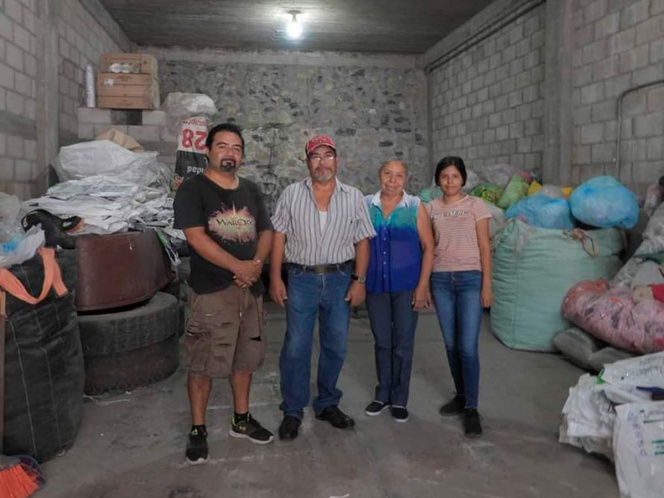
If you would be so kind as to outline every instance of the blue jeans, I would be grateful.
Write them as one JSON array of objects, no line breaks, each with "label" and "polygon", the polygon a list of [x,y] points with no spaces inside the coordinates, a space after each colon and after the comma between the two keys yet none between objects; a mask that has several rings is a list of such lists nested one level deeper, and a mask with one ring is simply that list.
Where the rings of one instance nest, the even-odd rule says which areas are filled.
[{"label": "blue jeans", "polygon": [[378,382],[375,392],[375,400],[398,406],[407,406],[412,365],[415,329],[416,329],[419,314],[412,309],[412,290],[394,293],[367,293],[366,302],[372,331],[375,341],[375,359]]},{"label": "blue jeans", "polygon": [[478,271],[459,271],[457,272],[434,272],[431,276],[431,290],[440,326],[442,330],[449,365],[454,381],[457,394],[465,396],[466,408],[478,408],[479,379],[480,371],[478,348],[478,339],[482,316],[481,295],[482,273]]},{"label": "blue jeans", "polygon": [[287,330],[280,357],[280,380],[282,400],[280,407],[284,414],[302,419],[304,407],[308,405],[310,398],[311,361],[315,320],[318,315],[319,321],[320,349],[317,379],[318,394],[313,403],[314,413],[319,413],[327,407],[337,405],[343,393],[336,386],[345,359],[350,316],[350,305],[344,299],[351,282],[351,265],[348,269],[319,275],[289,267],[286,307],[287,317]]}]

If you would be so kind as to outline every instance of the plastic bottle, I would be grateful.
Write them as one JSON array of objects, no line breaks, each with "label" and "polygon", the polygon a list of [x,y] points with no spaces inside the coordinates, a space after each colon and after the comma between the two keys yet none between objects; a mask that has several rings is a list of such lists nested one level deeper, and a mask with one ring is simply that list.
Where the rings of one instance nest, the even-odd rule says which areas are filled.
[{"label": "plastic bottle", "polygon": [[87,63],[85,69],[85,87],[86,103],[86,107],[95,109],[96,105],[95,76],[94,67],[91,63]]}]

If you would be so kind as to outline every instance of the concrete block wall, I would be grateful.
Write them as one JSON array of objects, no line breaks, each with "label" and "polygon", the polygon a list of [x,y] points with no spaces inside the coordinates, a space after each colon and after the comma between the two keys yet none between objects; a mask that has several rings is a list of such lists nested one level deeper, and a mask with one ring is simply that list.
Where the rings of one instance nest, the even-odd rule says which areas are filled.
[{"label": "concrete block wall", "polygon": [[462,53],[432,70],[430,74],[430,90],[431,134],[434,163],[447,155],[460,155],[471,169],[481,171],[483,166],[502,163],[510,164],[517,168],[540,172],[544,145],[543,125],[544,107],[543,85],[545,76],[544,58],[545,28],[544,9],[541,5]]},{"label": "concrete block wall", "polygon": [[[47,130],[58,127],[57,140],[54,145],[70,143],[78,139],[77,109],[83,101],[83,71],[87,62],[97,63],[101,52],[124,52],[129,45],[128,41],[117,43],[107,32],[107,26],[100,24],[90,12],[92,2],[85,4],[80,0],[0,0],[0,189],[26,199],[41,194],[46,186],[48,158],[38,162],[39,150],[46,152]],[[53,24],[57,32],[57,47],[51,46],[47,33]],[[57,60],[57,77],[46,69],[48,57]],[[49,121],[47,106],[56,106],[57,123]]]},{"label": "concrete block wall", "polygon": [[37,35],[40,24],[36,11],[36,0],[1,0],[0,7],[0,121],[5,126],[0,126],[0,190],[15,194],[22,198],[29,197],[32,189],[32,180],[36,174],[36,139],[35,118],[37,101],[36,96],[37,58]]},{"label": "concrete block wall", "polygon": [[103,30],[97,21],[82,4],[79,0],[61,0],[58,5],[58,51],[59,55],[58,72],[58,85],[59,129],[62,143],[69,143],[78,136],[78,129],[77,108],[85,103],[84,71],[86,64],[91,63],[97,68],[101,53],[116,53],[125,51],[110,35]]},{"label": "concrete block wall", "polygon": [[[620,124],[622,134],[618,152],[618,101],[623,92],[648,83],[664,79],[664,0],[576,0],[574,14],[573,91],[572,96],[574,125],[572,159],[572,178],[576,183],[601,174],[609,174],[617,177],[640,194],[664,172],[664,82],[628,94],[623,101],[623,117]],[[620,165],[616,164],[620,151]]]}]

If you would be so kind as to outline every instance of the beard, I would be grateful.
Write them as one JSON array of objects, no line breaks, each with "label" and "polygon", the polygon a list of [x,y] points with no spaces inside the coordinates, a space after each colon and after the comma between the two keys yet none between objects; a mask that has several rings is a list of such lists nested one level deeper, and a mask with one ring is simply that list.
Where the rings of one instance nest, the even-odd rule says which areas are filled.
[{"label": "beard", "polygon": [[323,169],[319,168],[319,169],[314,170],[313,175],[312,175],[315,180],[321,182],[325,182],[331,180],[334,176],[334,171],[331,169]]},{"label": "beard", "polygon": [[219,168],[221,172],[228,173],[233,173],[238,169],[238,165],[234,159],[222,159],[219,164]]}]

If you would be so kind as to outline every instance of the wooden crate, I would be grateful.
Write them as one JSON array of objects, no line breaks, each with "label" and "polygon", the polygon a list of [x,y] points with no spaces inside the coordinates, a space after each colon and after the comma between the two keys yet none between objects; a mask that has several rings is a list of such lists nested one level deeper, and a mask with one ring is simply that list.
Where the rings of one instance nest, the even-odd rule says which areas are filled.
[{"label": "wooden crate", "polygon": [[98,73],[97,78],[97,103],[99,108],[124,109],[141,109],[150,110],[159,108],[159,90],[158,81],[149,74],[130,74]]},{"label": "wooden crate", "polygon": [[101,55],[99,68],[100,72],[107,73],[112,72],[110,66],[115,63],[132,65],[132,73],[148,74],[155,78],[158,78],[158,67],[157,60],[152,56],[147,54],[127,53],[123,53],[119,54],[103,54]]}]

